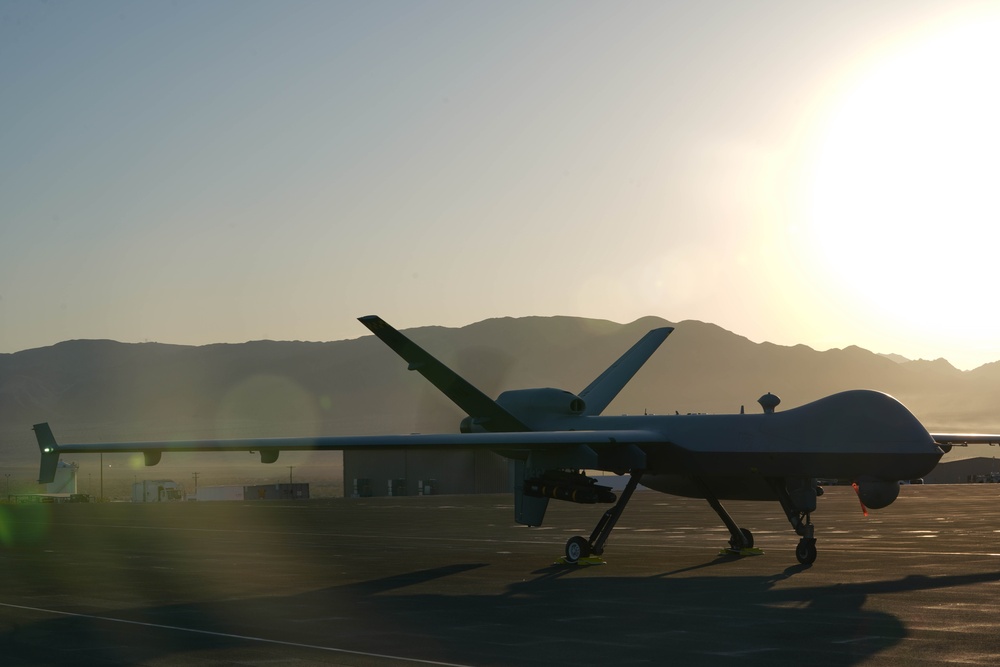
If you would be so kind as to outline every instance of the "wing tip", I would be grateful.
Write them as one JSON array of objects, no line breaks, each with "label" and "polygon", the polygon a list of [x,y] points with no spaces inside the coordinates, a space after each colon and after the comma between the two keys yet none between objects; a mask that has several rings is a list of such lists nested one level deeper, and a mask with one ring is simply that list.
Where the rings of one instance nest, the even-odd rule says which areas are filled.
[{"label": "wing tip", "polygon": [[379,315],[365,315],[357,318],[359,322],[369,329],[370,331],[374,332],[378,329],[388,327],[388,325]]}]

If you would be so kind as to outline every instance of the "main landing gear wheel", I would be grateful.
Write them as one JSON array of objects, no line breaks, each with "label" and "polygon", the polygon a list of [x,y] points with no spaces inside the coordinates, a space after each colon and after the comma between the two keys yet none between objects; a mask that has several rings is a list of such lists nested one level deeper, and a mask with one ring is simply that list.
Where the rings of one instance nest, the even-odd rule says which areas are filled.
[{"label": "main landing gear wheel", "polygon": [[796,557],[799,563],[806,565],[812,564],[816,559],[817,555],[816,542],[815,538],[802,538],[796,548]]},{"label": "main landing gear wheel", "polygon": [[745,528],[738,528],[741,538],[733,534],[729,542],[731,551],[738,552],[744,549],[751,549],[754,545],[754,539],[750,530]]},{"label": "main landing gear wheel", "polygon": [[582,558],[587,558],[590,554],[590,544],[586,539],[580,536],[574,536],[567,541],[565,549],[565,558],[568,563],[576,563]]}]

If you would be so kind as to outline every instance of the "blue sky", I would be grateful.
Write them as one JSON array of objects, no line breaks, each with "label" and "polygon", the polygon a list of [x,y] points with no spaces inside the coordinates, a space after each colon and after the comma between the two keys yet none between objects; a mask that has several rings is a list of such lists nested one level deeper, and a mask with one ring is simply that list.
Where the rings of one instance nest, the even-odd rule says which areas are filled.
[{"label": "blue sky", "polygon": [[998,101],[987,85],[1000,41],[996,3],[895,2],[771,2],[159,2],[6,2],[0,6],[0,353],[80,338],[201,344],[266,338],[324,340],[361,336],[355,316],[378,313],[397,326],[462,325],[494,316],[575,315],[626,322],[645,315],[711,321],[754,339],[824,348],[851,344],[969,367],[1000,359],[1000,316],[994,315],[990,252],[995,247]]}]

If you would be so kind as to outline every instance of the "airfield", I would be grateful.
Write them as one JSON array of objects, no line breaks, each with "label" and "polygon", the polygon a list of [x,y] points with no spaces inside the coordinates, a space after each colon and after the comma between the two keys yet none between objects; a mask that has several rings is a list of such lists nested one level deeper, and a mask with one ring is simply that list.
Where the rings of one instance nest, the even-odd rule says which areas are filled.
[{"label": "airfield", "polygon": [[640,491],[633,498],[608,544],[605,565],[582,567],[554,566],[569,536],[589,533],[604,507],[551,502],[545,527],[530,529],[513,524],[511,496],[442,496],[278,502],[142,504],[121,503],[0,506],[3,582],[0,592],[0,653],[3,665],[561,665],[586,664],[759,665],[996,665],[1000,651],[1000,484],[905,486],[894,505],[865,517],[850,487],[829,487],[814,516],[820,556],[812,567],[798,565],[793,552],[797,539],[776,503],[726,503],[734,517],[751,530],[765,555],[739,558],[718,556],[729,535],[705,502]]}]

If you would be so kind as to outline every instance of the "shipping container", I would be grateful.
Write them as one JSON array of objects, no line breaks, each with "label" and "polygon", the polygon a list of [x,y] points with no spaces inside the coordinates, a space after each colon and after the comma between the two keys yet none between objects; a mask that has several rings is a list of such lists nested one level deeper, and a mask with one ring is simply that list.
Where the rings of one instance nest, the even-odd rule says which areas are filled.
[{"label": "shipping container", "polygon": [[199,486],[194,499],[200,502],[209,501],[240,501],[244,500],[244,486]]}]

